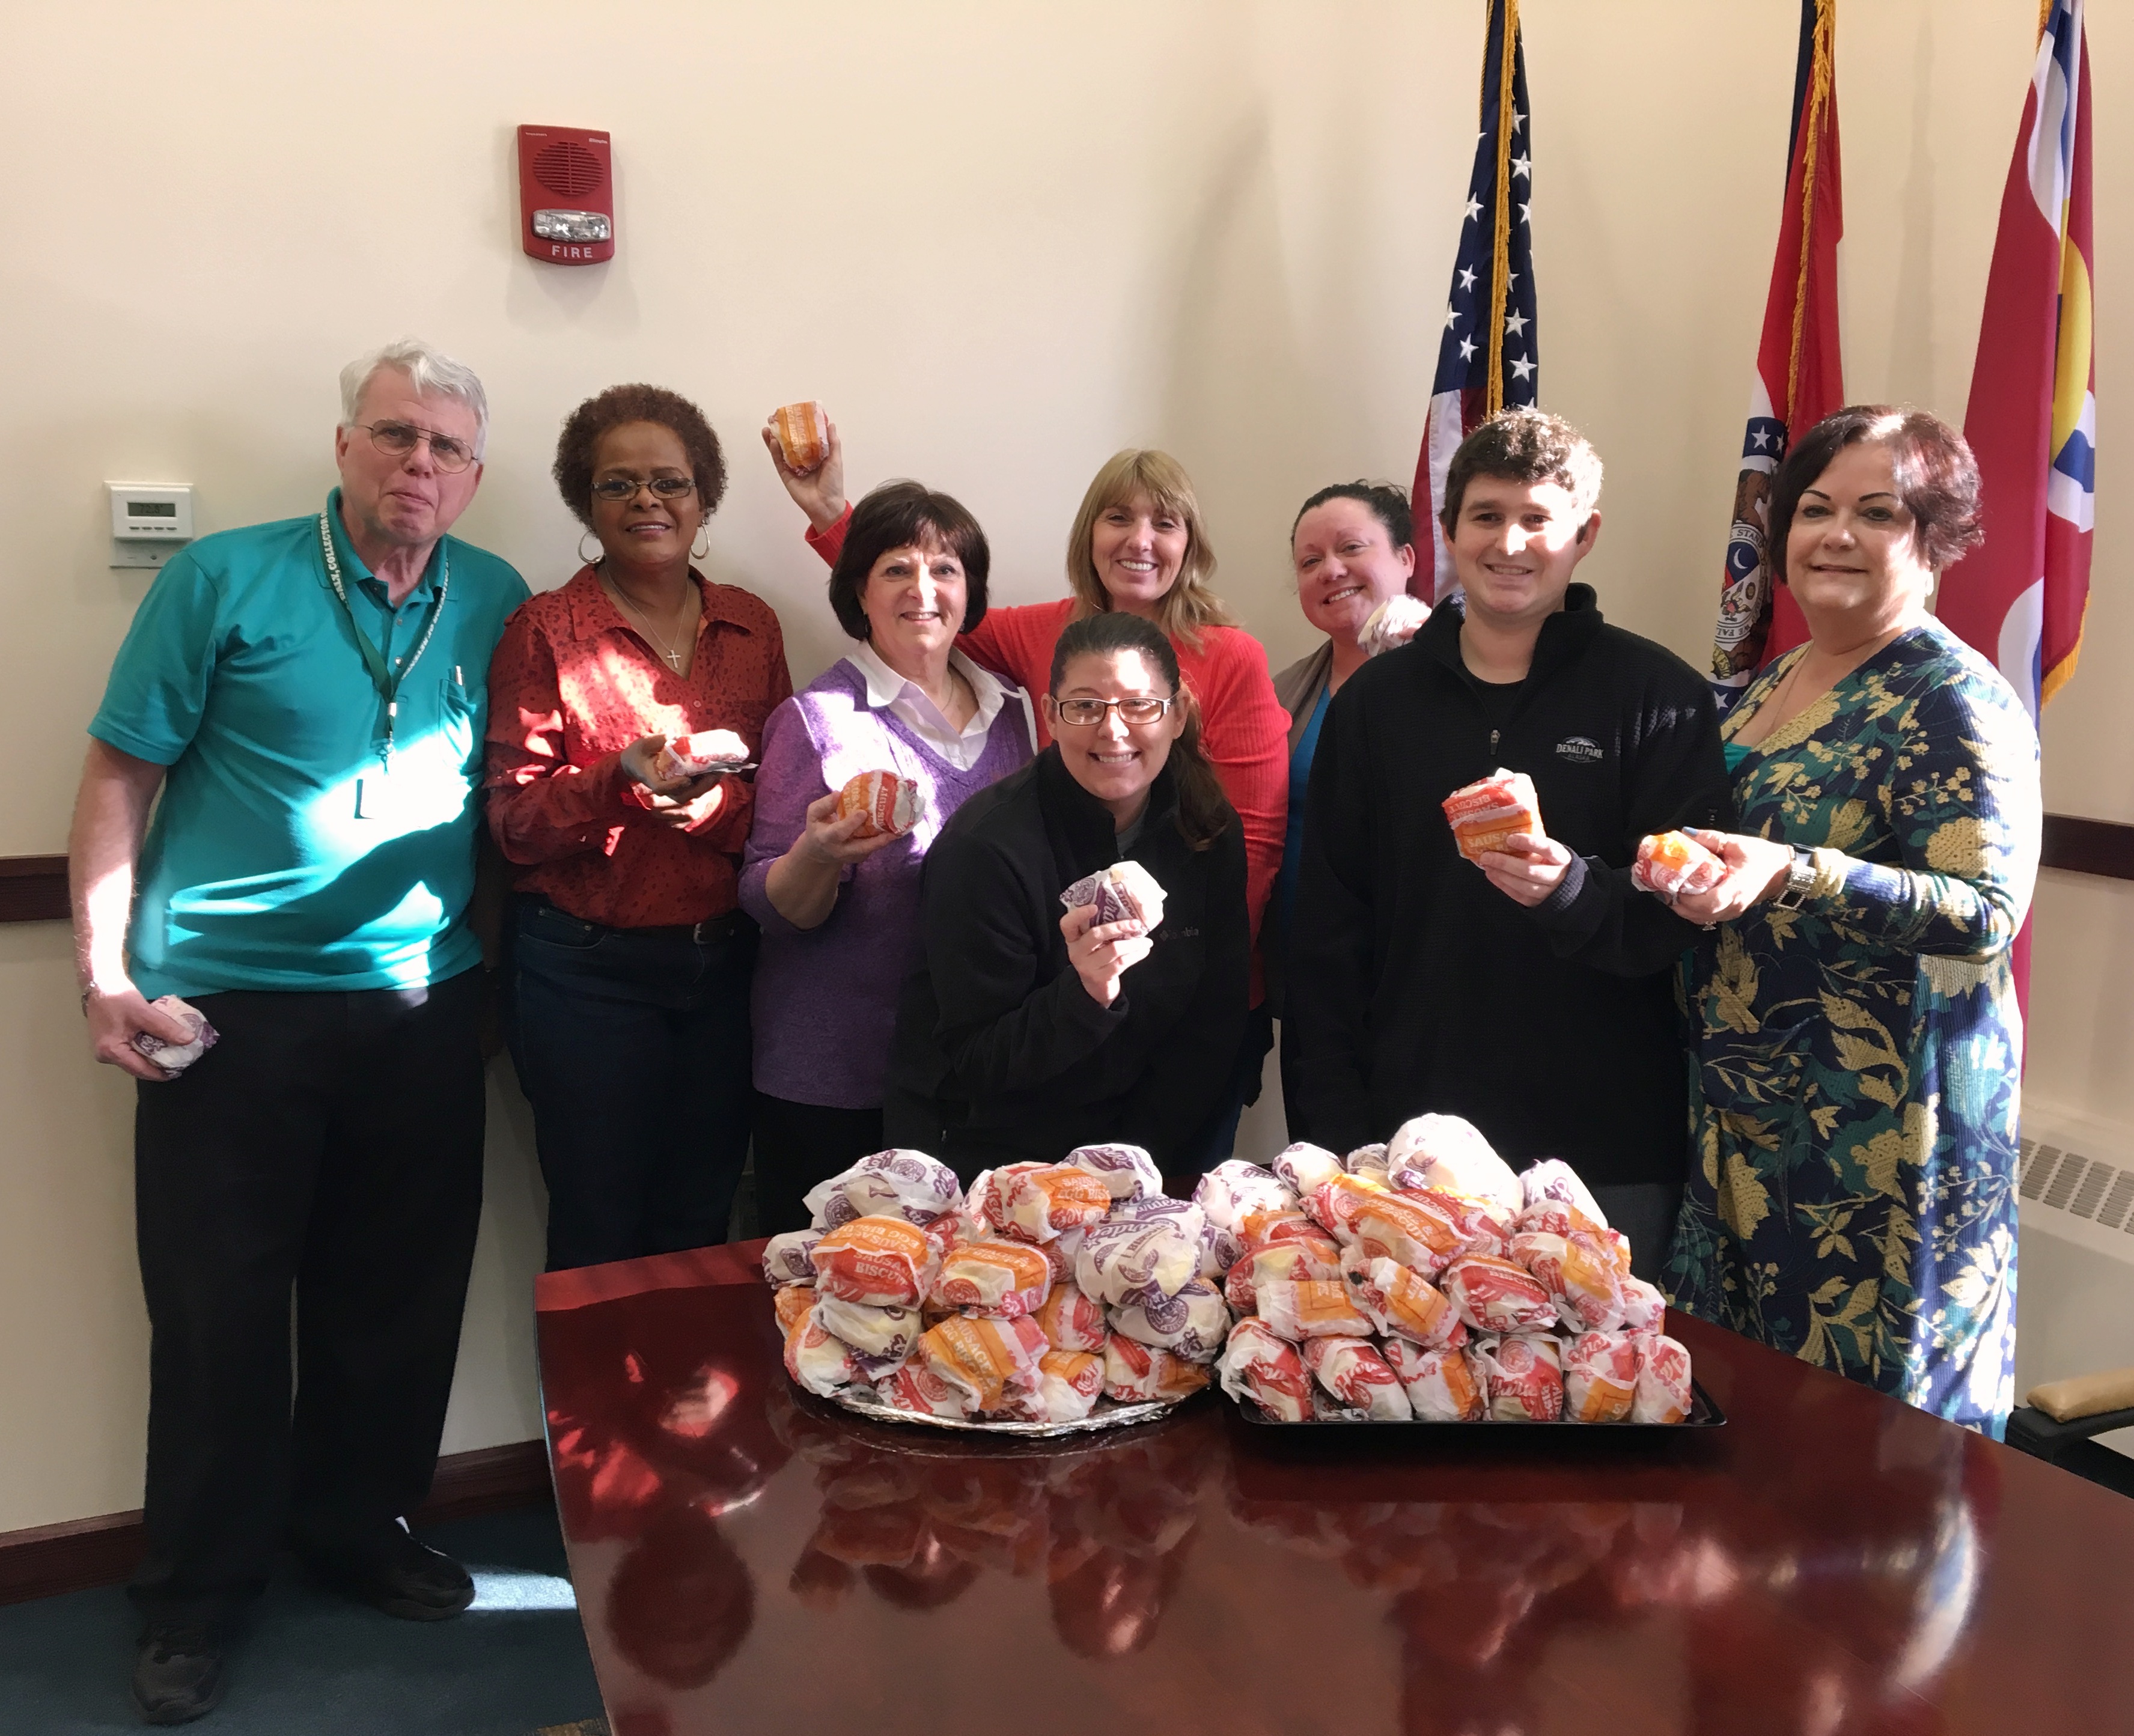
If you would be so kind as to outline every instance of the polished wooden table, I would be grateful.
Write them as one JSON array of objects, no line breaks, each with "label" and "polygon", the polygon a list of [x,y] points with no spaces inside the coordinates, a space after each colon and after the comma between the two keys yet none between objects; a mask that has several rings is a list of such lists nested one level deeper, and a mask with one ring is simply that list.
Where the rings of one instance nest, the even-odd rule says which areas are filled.
[{"label": "polished wooden table", "polygon": [[1700,1380],[1731,1419],[1724,1430],[1657,1439],[1587,1430],[1281,1433],[1248,1425],[1211,1396],[1157,1424],[1075,1442],[1007,1444],[862,1420],[798,1394],[785,1377],[754,1244],[547,1275],[538,1287],[540,1358],[555,1481],[581,1614],[616,1736],[733,1733],[1225,1736],[1614,1736],[1614,1733],[2087,1733],[2134,1729],[2134,1502],[1729,1333],[1677,1317]]}]

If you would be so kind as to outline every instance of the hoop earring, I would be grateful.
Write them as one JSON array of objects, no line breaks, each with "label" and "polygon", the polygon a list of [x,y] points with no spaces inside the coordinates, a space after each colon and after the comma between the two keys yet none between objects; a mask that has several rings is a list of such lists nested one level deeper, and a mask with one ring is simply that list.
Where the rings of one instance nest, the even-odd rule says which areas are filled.
[{"label": "hoop earring", "polygon": [[707,558],[711,545],[707,525],[700,525],[699,535],[704,545],[700,549],[693,544],[692,552],[693,558],[701,561]]},{"label": "hoop earring", "polygon": [[598,565],[599,553],[596,538],[596,551],[595,554],[587,554],[583,548],[584,536],[594,534],[591,530],[583,531],[578,541],[578,551],[582,565]]}]

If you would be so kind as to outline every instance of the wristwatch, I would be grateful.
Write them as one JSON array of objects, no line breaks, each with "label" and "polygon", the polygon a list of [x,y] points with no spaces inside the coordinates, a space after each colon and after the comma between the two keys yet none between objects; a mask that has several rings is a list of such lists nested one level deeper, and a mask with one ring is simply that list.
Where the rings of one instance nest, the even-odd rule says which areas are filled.
[{"label": "wristwatch", "polygon": [[1813,856],[1808,851],[1796,847],[1782,888],[1774,900],[1774,908],[1789,910],[1798,910],[1805,896],[1813,886],[1816,878],[1816,870]]}]

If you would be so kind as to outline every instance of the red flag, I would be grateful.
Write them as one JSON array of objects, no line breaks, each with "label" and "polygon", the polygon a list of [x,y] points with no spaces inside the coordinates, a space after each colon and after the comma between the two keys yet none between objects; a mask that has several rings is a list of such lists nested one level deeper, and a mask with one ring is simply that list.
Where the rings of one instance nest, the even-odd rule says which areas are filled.
[{"label": "red flag", "polygon": [[1715,638],[1712,686],[1722,711],[1731,705],[1760,668],[1808,636],[1796,604],[1774,578],[1779,552],[1766,549],[1767,503],[1773,475],[1793,441],[1845,403],[1840,355],[1836,253],[1842,228],[1838,127],[1834,81],[1835,0],[1803,0],[1790,160],[1782,219],[1755,374]]}]

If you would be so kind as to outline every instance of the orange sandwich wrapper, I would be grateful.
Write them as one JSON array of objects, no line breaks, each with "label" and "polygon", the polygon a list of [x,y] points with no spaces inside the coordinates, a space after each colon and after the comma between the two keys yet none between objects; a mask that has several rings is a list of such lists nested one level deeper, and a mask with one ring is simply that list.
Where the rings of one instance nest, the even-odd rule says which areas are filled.
[{"label": "orange sandwich wrapper", "polygon": [[669,738],[654,758],[654,769],[663,781],[700,778],[717,771],[732,771],[745,767],[754,758],[745,740],[734,731],[722,729]]},{"label": "orange sandwich wrapper", "polygon": [[893,1375],[875,1384],[875,1392],[890,1407],[918,1415],[953,1419],[965,1418],[973,1414],[973,1396],[968,1389],[944,1379],[920,1363],[910,1362]]},{"label": "orange sandwich wrapper", "polygon": [[1000,1232],[1006,1220],[1001,1201],[1001,1192],[1007,1179],[1015,1174],[1050,1167],[1043,1164],[1032,1161],[1012,1164],[980,1172],[967,1191],[963,1214],[967,1232],[972,1237],[981,1238]]},{"label": "orange sandwich wrapper", "polygon": [[1369,1257],[1360,1247],[1345,1251],[1341,1266],[1354,1300],[1382,1335],[1402,1337],[1425,1348],[1458,1347],[1465,1342],[1468,1329],[1444,1295],[1418,1272],[1388,1257]]},{"label": "orange sandwich wrapper", "polygon": [[806,1319],[814,1309],[817,1298],[814,1285],[788,1285],[774,1290],[774,1312],[782,1336],[789,1333],[797,1323]]},{"label": "orange sandwich wrapper", "polygon": [[831,1334],[815,1319],[812,1310],[789,1328],[785,1338],[784,1362],[789,1377],[807,1391],[827,1397],[858,1377],[858,1369],[851,1348]]},{"label": "orange sandwich wrapper", "polygon": [[1065,1232],[1084,1230],[1104,1221],[1112,1206],[1111,1196],[1104,1181],[1079,1168],[1061,1165],[1019,1171],[996,1180],[994,1198],[1002,1233],[1011,1238],[1034,1244],[1052,1240]]},{"label": "orange sandwich wrapper", "polygon": [[1321,1338],[1308,1342],[1300,1350],[1302,1361],[1321,1387],[1349,1410],[1374,1421],[1405,1421],[1412,1419],[1412,1407],[1398,1377],[1378,1350],[1367,1343],[1349,1338]]},{"label": "orange sandwich wrapper", "polygon": [[1441,803],[1460,856],[1476,863],[1484,854],[1504,850],[1507,839],[1514,835],[1545,838],[1534,786],[1527,774],[1499,768],[1492,774],[1453,793]]},{"label": "orange sandwich wrapper", "polygon": [[1678,830],[1644,837],[1639,845],[1630,877],[1635,889],[1656,895],[1669,904],[1683,894],[1708,890],[1723,877],[1726,868],[1721,858],[1695,839]]},{"label": "orange sandwich wrapper", "polygon": [[1626,1421],[1631,1413],[1645,1354],[1640,1339],[1629,1333],[1596,1331],[1581,1333],[1571,1339],[1563,1352],[1564,1415],[1568,1420],[1594,1424]]},{"label": "orange sandwich wrapper", "polygon": [[1042,1251],[1028,1245],[1003,1239],[958,1243],[945,1252],[929,1297],[929,1306],[989,1317],[1011,1319],[1036,1312],[1044,1305],[1053,1285],[1052,1268]]},{"label": "orange sandwich wrapper", "polygon": [[925,1231],[898,1217],[867,1216],[842,1225],[824,1235],[809,1252],[820,1292],[843,1300],[880,1307],[918,1308],[929,1292],[939,1266],[939,1245]]},{"label": "orange sandwich wrapper", "polygon": [[1486,1333],[1544,1330],[1555,1324],[1557,1314],[1546,1287],[1523,1267],[1508,1259],[1470,1255],[1456,1260],[1446,1270],[1441,1286],[1463,1321],[1475,1332]]},{"label": "orange sandwich wrapper", "polygon": [[828,422],[823,407],[817,401],[804,401],[783,406],[774,412],[770,421],[787,468],[797,474],[807,474],[818,468],[828,456]]},{"label": "orange sandwich wrapper", "polygon": [[1487,1395],[1480,1374],[1465,1349],[1455,1348],[1424,1348],[1396,1337],[1383,1343],[1381,1353],[1402,1384],[1417,1420],[1432,1423],[1482,1420],[1488,1410]]},{"label": "orange sandwich wrapper", "polygon": [[1104,1395],[1119,1402],[1178,1401],[1206,1387],[1211,1377],[1208,1367],[1185,1361],[1163,1349],[1142,1344],[1114,1333],[1108,1340],[1105,1353]]},{"label": "orange sandwich wrapper", "polygon": [[1555,1421],[1562,1416],[1564,1406],[1564,1388],[1558,1341],[1543,1333],[1509,1335],[1478,1343],[1471,1353],[1483,1377],[1489,1400],[1489,1416],[1498,1421]]},{"label": "orange sandwich wrapper", "polygon": [[1217,1367],[1223,1390],[1235,1400],[1250,1400],[1274,1420],[1300,1423],[1313,1416],[1312,1381],[1296,1348],[1275,1334],[1262,1319],[1245,1319],[1233,1328]]},{"label": "orange sandwich wrapper", "polygon": [[1101,1354],[1108,1332],[1103,1307],[1084,1294],[1076,1284],[1069,1280],[1056,1283],[1035,1316],[1049,1343],[1056,1350]]},{"label": "orange sandwich wrapper", "polygon": [[1357,1239],[1355,1222],[1359,1213],[1370,1205],[1395,1197],[1382,1177],[1345,1173],[1323,1184],[1304,1202],[1312,1220],[1345,1247]]},{"label": "orange sandwich wrapper", "polygon": [[1328,1336],[1369,1337],[1374,1330],[1373,1323],[1352,1299],[1346,1282],[1337,1280],[1273,1281],[1259,1287],[1255,1298],[1258,1316],[1279,1337],[1294,1343]]},{"label": "orange sandwich wrapper", "polygon": [[1103,1392],[1106,1366],[1104,1357],[1098,1353],[1054,1350],[1040,1357],[1035,1397],[1036,1420],[1057,1424],[1079,1420],[1088,1416]]},{"label": "orange sandwich wrapper", "polygon": [[918,1341],[915,1358],[930,1373],[970,1394],[974,1410],[990,1411],[1001,1408],[1011,1380],[1023,1386],[1033,1385],[1038,1361],[1050,1348],[1036,1323],[1026,1317],[1011,1321],[958,1317],[949,1318],[925,1333]]},{"label": "orange sandwich wrapper", "polygon": [[1146,1150],[1135,1145],[1090,1145],[1069,1150],[1064,1160],[1067,1165],[1084,1169],[1103,1181],[1113,1201],[1162,1194],[1164,1180],[1152,1155]]},{"label": "orange sandwich wrapper", "polygon": [[855,839],[870,839],[886,834],[900,835],[909,832],[925,817],[925,804],[922,788],[914,780],[905,779],[893,771],[878,770],[860,773],[847,781],[838,792],[838,817],[842,819],[857,813],[865,817],[852,835]]},{"label": "orange sandwich wrapper", "polygon": [[1250,1249],[1229,1268],[1224,1280],[1224,1295],[1230,1306],[1242,1312],[1254,1312],[1258,1286],[1269,1282],[1339,1280],[1343,1275],[1342,1251],[1332,1238],[1315,1231],[1306,1235],[1287,1237]]}]

